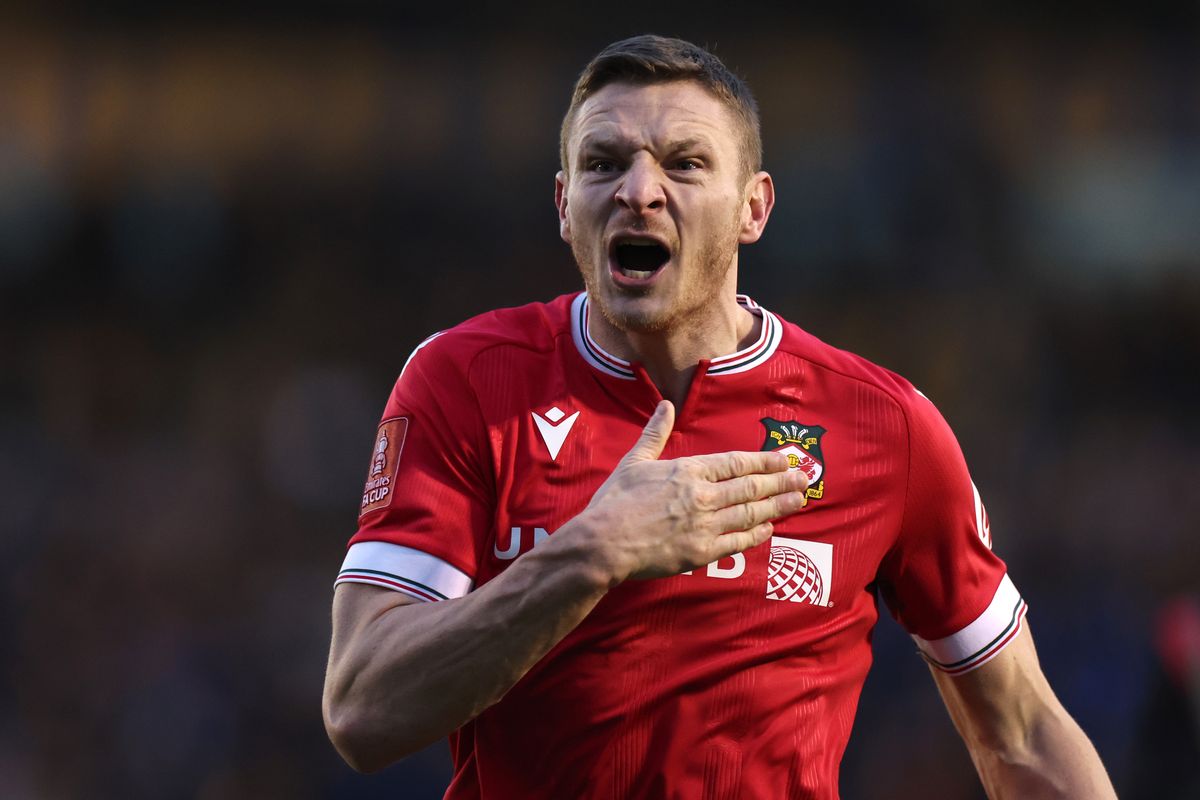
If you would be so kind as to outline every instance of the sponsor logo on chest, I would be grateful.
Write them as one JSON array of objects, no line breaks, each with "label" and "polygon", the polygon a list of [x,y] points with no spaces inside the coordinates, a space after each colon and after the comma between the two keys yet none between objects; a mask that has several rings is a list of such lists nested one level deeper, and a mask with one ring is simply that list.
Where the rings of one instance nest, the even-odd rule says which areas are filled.
[{"label": "sponsor logo on chest", "polygon": [[766,599],[807,604],[824,607],[832,606],[829,596],[832,582],[833,544],[776,536],[772,537],[766,585]]},{"label": "sponsor logo on chest", "polygon": [[[776,536],[771,539],[770,553],[765,576],[765,599],[827,607],[833,606],[830,596],[833,574],[833,544]],[[702,574],[707,577],[730,580],[743,577],[746,569],[746,558],[741,552],[706,566]],[[682,575],[693,575],[698,571],[686,571]]]},{"label": "sponsor logo on chest", "polygon": [[[833,544],[778,536],[773,536],[770,543],[770,554],[764,575],[760,579],[765,587],[763,599],[805,604],[821,607],[831,607],[833,603],[830,598],[833,576]],[[552,534],[541,526],[514,526],[509,530],[506,542],[498,539],[493,545],[493,557],[503,562],[511,561],[547,539]],[[744,553],[736,553],[702,567],[684,572],[680,576],[696,576],[726,580],[737,580],[746,576],[747,560]]]}]

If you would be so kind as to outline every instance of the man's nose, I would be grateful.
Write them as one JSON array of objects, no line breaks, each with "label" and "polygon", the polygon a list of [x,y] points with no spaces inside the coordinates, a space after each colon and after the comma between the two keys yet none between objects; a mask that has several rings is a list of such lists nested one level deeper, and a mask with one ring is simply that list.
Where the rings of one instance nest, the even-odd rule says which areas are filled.
[{"label": "man's nose", "polygon": [[663,173],[657,164],[648,158],[637,158],[629,166],[622,177],[615,198],[618,203],[639,215],[651,210],[656,210],[665,207],[666,199],[663,183]]}]

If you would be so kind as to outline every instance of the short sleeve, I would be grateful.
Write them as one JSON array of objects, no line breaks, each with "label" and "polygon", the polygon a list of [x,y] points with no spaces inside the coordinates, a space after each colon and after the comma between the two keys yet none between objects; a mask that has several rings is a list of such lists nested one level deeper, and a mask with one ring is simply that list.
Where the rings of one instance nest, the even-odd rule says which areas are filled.
[{"label": "short sleeve", "polygon": [[1018,634],[1027,606],[1007,574],[1006,564],[992,552],[990,527],[984,504],[970,477],[961,450],[947,423],[929,400],[914,390],[906,400],[909,458],[903,517],[897,539],[880,566],[880,590],[892,614],[914,639],[924,657],[936,667],[951,674],[963,673],[982,665],[999,653]]},{"label": "short sleeve", "polygon": [[468,378],[469,359],[455,351],[454,336],[438,334],[419,345],[403,369],[388,400],[372,448],[360,508],[359,524],[336,582],[370,583],[403,592],[418,600],[431,601],[463,596],[474,587],[479,542],[492,525],[494,504],[486,426]]}]

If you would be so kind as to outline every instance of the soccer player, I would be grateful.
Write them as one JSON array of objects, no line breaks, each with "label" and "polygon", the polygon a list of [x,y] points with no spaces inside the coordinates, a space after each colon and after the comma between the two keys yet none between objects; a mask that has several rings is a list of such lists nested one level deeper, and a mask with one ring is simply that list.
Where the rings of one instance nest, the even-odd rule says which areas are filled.
[{"label": "soccer player", "polygon": [[552,301],[488,313],[424,340],[406,362],[387,404],[373,450],[358,524],[337,582],[323,713],[332,742],[353,767],[373,771],[448,735],[455,769],[447,798],[837,798],[838,768],[871,657],[869,638],[881,596],[924,655],[988,792],[995,797],[1113,797],[1112,787],[1090,742],[1057,700],[1040,671],[1020,594],[992,548],[987,516],[952,433],[929,400],[899,376],[822,342],[736,291],[739,246],[758,240],[774,207],[773,179],[762,170],[757,108],[745,85],[707,51],[679,40],[640,36],[608,46],[582,72],[563,122],[556,197],[562,237],[572,248],[587,291]]}]

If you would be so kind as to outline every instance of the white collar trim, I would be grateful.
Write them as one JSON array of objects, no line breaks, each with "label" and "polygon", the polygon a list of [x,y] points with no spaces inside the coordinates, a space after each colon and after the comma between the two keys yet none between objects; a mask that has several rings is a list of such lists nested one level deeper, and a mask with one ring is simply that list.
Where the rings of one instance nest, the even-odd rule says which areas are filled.
[{"label": "white collar trim", "polygon": [[[746,295],[738,295],[737,300],[740,305],[763,319],[760,335],[754,343],[732,354],[713,359],[709,362],[706,375],[723,375],[747,371],[764,362],[775,352],[782,337],[782,324],[774,314],[758,305]],[[631,363],[607,352],[591,337],[588,325],[590,306],[587,293],[583,292],[574,299],[571,309],[571,327],[573,340],[581,356],[596,369],[615,377],[627,380],[635,380],[635,375]]]}]

